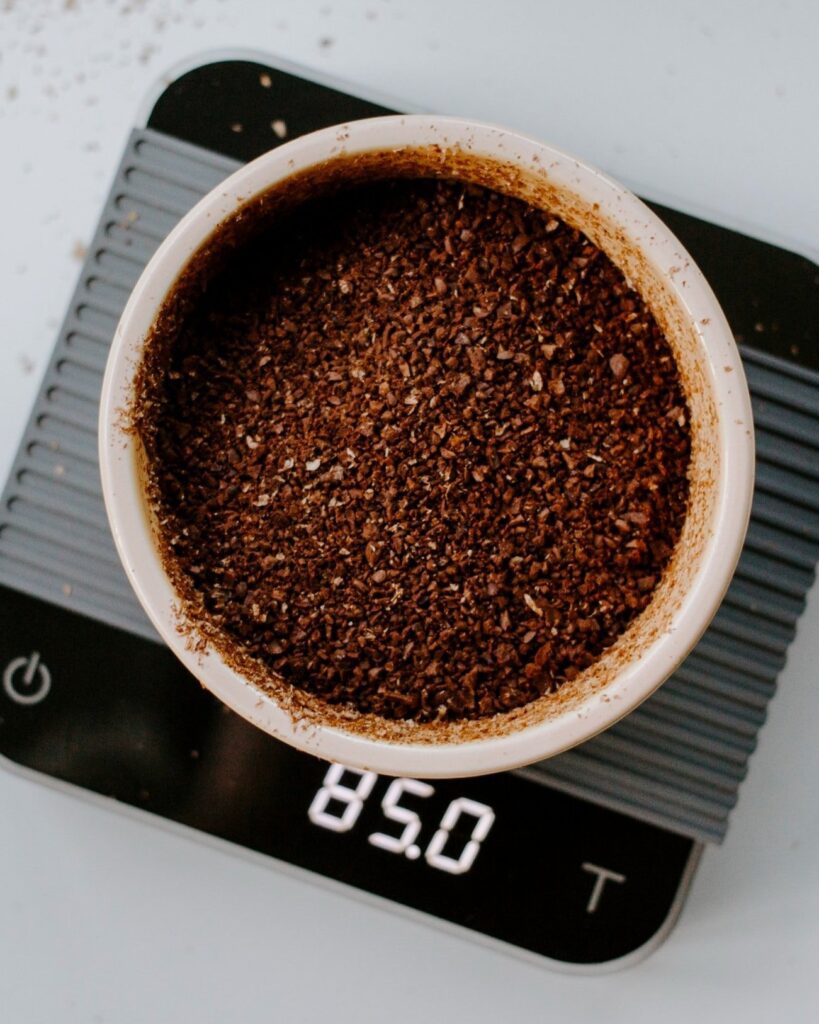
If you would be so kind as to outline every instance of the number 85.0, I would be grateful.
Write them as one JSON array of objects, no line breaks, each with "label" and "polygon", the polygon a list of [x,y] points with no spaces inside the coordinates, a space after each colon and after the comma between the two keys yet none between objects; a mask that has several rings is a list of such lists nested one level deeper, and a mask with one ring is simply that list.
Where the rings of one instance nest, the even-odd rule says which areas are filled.
[{"label": "number 85.0", "polygon": [[[424,853],[425,860],[431,867],[453,874],[463,874],[471,868],[480,850],[480,844],[487,836],[496,818],[492,807],[464,797],[451,801]],[[331,766],[308,811],[310,822],[336,832],[346,832],[353,828],[378,778],[375,773],[361,771],[336,764]],[[434,787],[428,783],[411,778],[398,778],[391,782],[381,802],[381,807],[385,818],[403,825],[401,835],[394,836],[379,832],[372,833],[367,839],[373,846],[416,860],[422,853],[416,842],[422,828],[421,820],[417,813],[404,806],[400,802],[405,793],[415,797],[426,798],[434,795]],[[458,857],[448,856],[443,851],[462,814],[475,819],[471,834]],[[354,785],[344,784],[345,774],[358,777]],[[331,801],[342,806],[340,813],[332,813]]]}]

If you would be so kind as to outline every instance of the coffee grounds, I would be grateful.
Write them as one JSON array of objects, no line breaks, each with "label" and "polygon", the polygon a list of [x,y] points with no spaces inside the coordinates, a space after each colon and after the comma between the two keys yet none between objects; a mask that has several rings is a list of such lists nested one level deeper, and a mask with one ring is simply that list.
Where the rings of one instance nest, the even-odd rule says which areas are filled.
[{"label": "coffee grounds", "polygon": [[149,452],[149,475],[168,569],[193,616],[204,616],[219,629],[226,650],[239,648],[300,689],[383,717],[418,720],[479,718],[525,705],[574,678],[615,641],[648,604],[680,534],[687,507],[690,444],[686,402],[672,353],[650,311],[611,261],[582,234],[547,212],[483,188],[432,180],[396,180],[361,187],[303,205],[237,251],[184,316],[162,373],[143,374],[135,421]]}]

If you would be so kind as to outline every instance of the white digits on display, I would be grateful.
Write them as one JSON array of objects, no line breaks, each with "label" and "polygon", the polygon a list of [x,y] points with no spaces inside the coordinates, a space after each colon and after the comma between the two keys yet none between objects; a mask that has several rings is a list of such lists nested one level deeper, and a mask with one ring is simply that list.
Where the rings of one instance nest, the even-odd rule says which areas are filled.
[{"label": "white digits on display", "polygon": [[[494,811],[487,805],[462,797],[451,802],[442,819],[440,827],[433,837],[425,853],[427,863],[440,870],[453,874],[462,874],[470,869],[480,849],[480,844],[486,837],[495,819]],[[477,820],[472,830],[470,839],[457,859],[442,853],[451,832],[462,813],[474,816]]]},{"label": "white digits on display", "polygon": [[[376,773],[361,771],[338,764],[333,764],[327,772],[322,786],[315,795],[308,811],[309,820],[319,826],[339,833],[348,831],[353,827],[359,816],[365,799],[369,796],[378,777]],[[354,788],[344,785],[341,781],[345,773],[359,777]],[[332,800],[345,805],[340,816],[329,811],[328,806]]]},{"label": "white digits on display", "polygon": [[416,813],[400,805],[399,801],[405,792],[420,797],[430,797],[434,792],[434,787],[421,781],[413,779],[400,778],[392,781],[381,803],[384,815],[387,819],[404,824],[403,832],[397,837],[378,832],[369,835],[369,841],[372,845],[393,853],[406,855],[412,859],[417,858],[420,852],[414,844],[422,828],[420,819]]},{"label": "white digits on display", "polygon": [[[463,874],[471,868],[495,820],[495,814],[492,807],[461,796],[450,803],[424,854],[426,862],[432,867],[450,874]],[[334,764],[329,769],[308,810],[309,820],[316,825],[340,833],[352,830],[378,778],[377,774]],[[369,843],[388,852],[403,855],[412,860],[420,858],[421,848],[415,843],[422,829],[420,815],[399,803],[404,794],[424,798],[432,796],[436,791],[432,785],[416,779],[398,778],[391,782],[380,804],[385,818],[404,826],[399,837],[376,831],[368,837]],[[443,852],[462,814],[476,819],[469,838],[457,858]],[[342,780],[345,774],[359,777],[355,786],[345,785]],[[343,810],[335,813],[330,802],[343,805]]]}]

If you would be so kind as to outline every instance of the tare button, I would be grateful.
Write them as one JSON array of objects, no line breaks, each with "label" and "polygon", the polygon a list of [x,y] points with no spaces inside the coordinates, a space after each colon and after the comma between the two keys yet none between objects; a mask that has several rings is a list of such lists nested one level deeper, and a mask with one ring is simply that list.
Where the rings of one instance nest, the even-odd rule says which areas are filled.
[{"label": "tare button", "polygon": [[3,672],[3,688],[10,699],[21,705],[32,705],[41,702],[49,693],[51,686],[51,673],[38,652],[33,650],[30,655],[17,657],[8,663]]}]

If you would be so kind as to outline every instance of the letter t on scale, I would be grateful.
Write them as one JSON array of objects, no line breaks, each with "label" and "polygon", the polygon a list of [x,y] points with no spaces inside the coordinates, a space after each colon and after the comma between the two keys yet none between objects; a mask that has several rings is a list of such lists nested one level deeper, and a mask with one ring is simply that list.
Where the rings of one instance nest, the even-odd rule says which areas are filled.
[{"label": "letter t on scale", "polygon": [[626,876],[586,861],[581,866],[583,870],[596,876],[592,891],[586,907],[586,913],[595,913],[598,907],[606,882],[611,881],[622,885],[626,880]]}]

